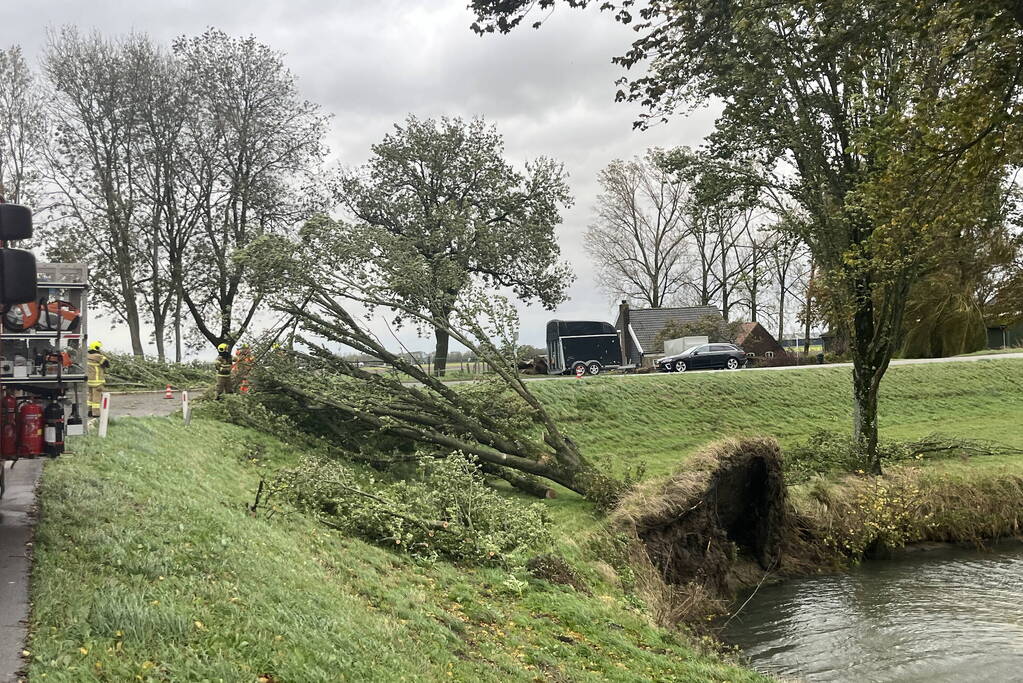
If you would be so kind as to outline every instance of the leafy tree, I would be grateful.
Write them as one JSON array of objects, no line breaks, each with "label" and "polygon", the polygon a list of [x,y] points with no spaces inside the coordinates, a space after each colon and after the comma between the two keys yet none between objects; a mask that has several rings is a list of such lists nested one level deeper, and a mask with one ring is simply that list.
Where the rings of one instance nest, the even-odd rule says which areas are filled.
[{"label": "leafy tree", "polygon": [[[473,284],[509,288],[521,299],[534,300],[550,310],[563,301],[571,276],[568,266],[558,261],[560,252],[554,230],[561,221],[561,209],[572,203],[561,164],[542,157],[528,164],[524,173],[516,170],[503,158],[503,140],[494,127],[479,120],[467,122],[458,118],[421,121],[411,116],[373,147],[373,156],[363,168],[343,175],[339,197],[358,223],[349,231],[348,250],[359,254],[366,269],[401,307],[394,309],[397,321],[413,320],[433,330],[436,341],[435,374],[444,375],[450,336],[443,321],[449,320],[459,296]],[[421,316],[411,316],[405,309],[417,311]]]},{"label": "leafy tree", "polygon": [[[854,433],[871,471],[879,473],[877,403],[880,384],[899,341],[907,298],[914,283],[941,265],[944,246],[980,213],[985,188],[997,185],[1020,152],[1019,105],[1023,54],[1022,27],[1003,3],[895,3],[879,0],[788,0],[782,3],[759,0],[652,2],[636,11],[633,0],[601,2],[620,22],[635,23],[640,35],[618,63],[626,67],[648,65],[648,72],[629,81],[618,96],[647,105],[639,125],[665,118],[679,108],[715,99],[724,105],[710,144],[717,156],[738,162],[737,168],[766,169],[764,183],[795,199],[810,219],[801,234],[828,284],[839,316],[848,322],[853,363]],[[556,0],[474,0],[478,31],[508,30],[523,20],[531,6],[553,7]],[[588,0],[568,0],[570,6],[589,6]]]},{"label": "leafy tree", "polygon": [[31,204],[35,200],[41,179],[43,149],[46,142],[47,123],[43,106],[44,98],[19,46],[13,46],[0,52],[0,197],[11,203]]},{"label": "leafy tree", "polygon": [[598,179],[602,192],[597,198],[597,218],[585,235],[585,248],[598,267],[598,283],[615,299],[623,298],[643,302],[653,308],[661,307],[674,298],[687,283],[689,275],[687,259],[691,227],[688,184],[664,169],[658,152],[651,150],[645,158],[628,161],[616,160],[600,172]]},{"label": "leafy tree", "polygon": [[656,342],[659,349],[663,351],[663,343],[668,340],[691,336],[707,336],[709,342],[735,343],[742,323],[737,321],[729,322],[718,316],[710,315],[696,321],[684,322],[676,320],[670,320],[656,336]]}]

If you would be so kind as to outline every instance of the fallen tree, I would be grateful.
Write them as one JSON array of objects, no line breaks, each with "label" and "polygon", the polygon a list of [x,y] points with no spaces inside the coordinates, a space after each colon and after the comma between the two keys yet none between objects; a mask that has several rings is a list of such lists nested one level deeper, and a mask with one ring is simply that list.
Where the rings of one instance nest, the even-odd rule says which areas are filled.
[{"label": "fallen tree", "polygon": [[[518,488],[542,497],[554,496],[553,482],[578,493],[599,504],[607,506],[616,500],[624,486],[586,460],[572,441],[560,429],[520,376],[516,363],[517,314],[505,299],[468,288],[447,320],[420,311],[429,307],[392,299],[378,283],[371,266],[354,260],[337,237],[338,224],[313,221],[302,230],[302,246],[265,241],[246,255],[261,264],[266,276],[291,283],[272,304],[296,322],[299,329],[291,348],[263,352],[257,379],[261,390],[285,395],[337,436],[353,420],[364,429],[431,446],[437,458],[457,451],[475,457],[489,474],[498,474]],[[409,353],[391,350],[366,326],[366,317],[354,313],[382,309],[424,329],[442,329],[489,368],[487,378],[457,387],[435,377]],[[350,350],[380,360],[390,372],[380,372],[344,358],[339,349]],[[312,262],[304,256],[311,250],[321,257]]]}]

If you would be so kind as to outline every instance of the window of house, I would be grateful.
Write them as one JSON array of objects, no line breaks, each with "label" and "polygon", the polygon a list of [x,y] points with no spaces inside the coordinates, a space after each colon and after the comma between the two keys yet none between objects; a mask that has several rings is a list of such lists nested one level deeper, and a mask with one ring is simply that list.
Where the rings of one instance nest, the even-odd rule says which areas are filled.
[{"label": "window of house", "polygon": [[766,358],[773,358],[774,356],[774,352],[772,351],[766,351],[764,355],[765,355]]}]

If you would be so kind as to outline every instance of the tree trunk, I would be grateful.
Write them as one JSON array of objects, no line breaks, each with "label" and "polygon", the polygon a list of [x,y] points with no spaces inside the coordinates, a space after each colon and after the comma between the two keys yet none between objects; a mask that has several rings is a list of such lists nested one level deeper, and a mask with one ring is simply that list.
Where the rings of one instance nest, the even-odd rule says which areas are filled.
[{"label": "tree trunk", "polygon": [[437,328],[435,330],[435,337],[436,341],[435,346],[433,375],[440,377],[445,376],[449,343],[449,335],[447,331]]},{"label": "tree trunk", "polygon": [[786,300],[786,279],[781,276],[780,281],[779,310],[778,317],[778,336],[775,338],[780,342],[784,337],[785,306]]},{"label": "tree trunk", "polygon": [[870,368],[866,367],[856,354],[853,365],[853,395],[854,399],[853,434],[864,460],[865,468],[870,474],[880,475],[882,471],[878,450],[878,420],[877,415],[879,382],[875,379],[876,373]]},{"label": "tree trunk", "polygon": [[154,336],[158,359],[161,363],[166,362],[165,343],[166,325],[165,320],[161,317],[154,318]]},{"label": "tree trunk", "polygon": [[815,271],[815,263],[811,260],[810,268],[805,295],[804,318],[804,355],[809,357],[810,349],[810,334],[811,328],[812,304],[811,288]]},{"label": "tree trunk", "polygon": [[128,325],[132,347],[133,355],[137,357],[144,357],[144,348],[142,340],[141,329],[137,305],[133,299],[126,299],[126,320]]},{"label": "tree trunk", "polygon": [[179,291],[176,301],[174,323],[175,347],[175,363],[182,363],[182,329],[181,325],[182,317],[182,299]]}]

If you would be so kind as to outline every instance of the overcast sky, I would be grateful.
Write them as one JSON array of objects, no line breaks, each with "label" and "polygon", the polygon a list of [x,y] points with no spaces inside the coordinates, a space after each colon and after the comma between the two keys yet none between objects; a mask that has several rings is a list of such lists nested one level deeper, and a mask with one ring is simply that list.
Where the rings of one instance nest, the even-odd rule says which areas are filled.
[{"label": "overcast sky", "polygon": [[[113,35],[136,30],[167,42],[182,34],[194,35],[213,25],[233,35],[251,35],[285,54],[285,62],[296,76],[301,93],[334,116],[328,141],[333,159],[345,165],[361,165],[369,156],[370,146],[410,112],[424,118],[444,115],[481,116],[496,124],[505,139],[508,160],[517,165],[543,154],[564,162],[575,199],[559,231],[561,247],[577,276],[569,301],[552,314],[535,306],[522,309],[522,342],[543,346],[543,325],[547,319],[614,319],[613,304],[594,286],[593,267],[581,246],[582,233],[592,218],[597,174],[610,160],[641,155],[648,147],[698,144],[711,128],[713,114],[704,111],[642,133],[631,128],[639,108],[614,102],[615,80],[623,72],[609,61],[628,47],[633,33],[599,12],[558,9],[538,31],[524,26],[508,36],[477,37],[469,28],[473,18],[464,0],[233,0],[164,0],[156,3],[121,0],[36,0],[30,3],[0,2],[0,45],[21,44],[30,58],[38,60],[49,30],[69,23]],[[127,333],[98,320],[92,327],[92,338],[103,338],[110,349],[130,350]],[[430,341],[410,339],[412,348],[431,349]]]}]

